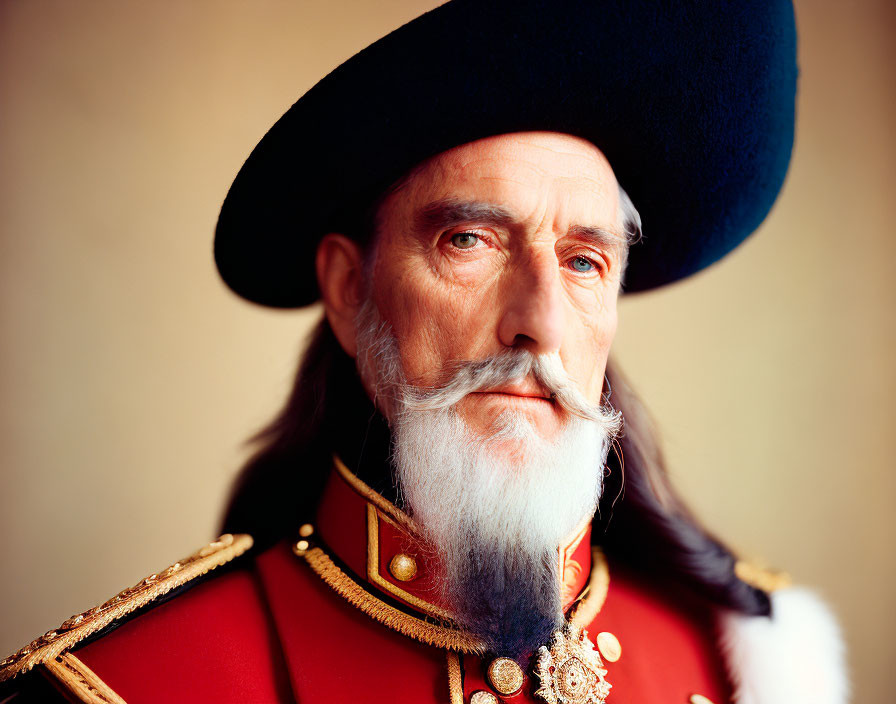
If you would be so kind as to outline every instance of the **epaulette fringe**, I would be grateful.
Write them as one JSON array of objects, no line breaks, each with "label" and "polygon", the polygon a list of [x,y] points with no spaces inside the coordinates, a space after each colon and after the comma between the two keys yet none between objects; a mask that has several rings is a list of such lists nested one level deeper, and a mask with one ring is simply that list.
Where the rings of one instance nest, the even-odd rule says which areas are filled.
[{"label": "epaulette fringe", "polygon": [[85,639],[119,619],[143,607],[169,592],[206,573],[231,561],[251,548],[253,544],[252,536],[244,534],[225,534],[189,557],[175,563],[159,573],[150,575],[132,587],[121,592],[101,605],[71,617],[57,628],[46,633],[7,658],[0,662],[0,682],[6,681],[39,665],[54,662],[59,656]]}]

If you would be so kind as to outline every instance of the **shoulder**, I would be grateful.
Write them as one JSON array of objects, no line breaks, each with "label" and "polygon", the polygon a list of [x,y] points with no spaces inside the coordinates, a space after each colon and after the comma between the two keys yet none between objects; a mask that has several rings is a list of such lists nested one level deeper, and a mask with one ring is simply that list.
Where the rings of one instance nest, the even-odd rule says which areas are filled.
[{"label": "shoulder", "polygon": [[[210,649],[227,652],[238,643],[257,645],[260,656],[267,660],[271,639],[263,602],[253,576],[249,554],[253,542],[251,536],[226,534],[193,554],[148,577],[96,607],[76,615],[0,662],[0,695],[14,692],[34,680],[47,680],[76,699],[88,691],[99,701],[131,700],[124,692],[139,684],[142,689],[149,680],[160,687],[157,700],[182,700],[185,687],[197,679],[221,680],[221,685],[227,685],[226,667],[209,667],[220,659],[207,657]],[[244,661],[242,671],[253,665]]]},{"label": "shoulder", "polygon": [[[739,579],[768,594],[772,611],[769,616],[743,614],[718,607],[679,586],[616,567],[604,607],[589,631],[611,631],[620,639],[624,651],[638,654],[636,661],[625,657],[613,666],[615,695],[632,685],[623,680],[626,673],[635,684],[646,675],[636,670],[645,657],[651,664],[650,678],[660,677],[667,687],[684,686],[692,692],[708,693],[710,701],[735,701],[739,704],[844,704],[850,699],[844,644],[836,617],[824,600],[815,592],[802,586],[793,586],[788,575],[755,562],[739,561],[734,569]],[[683,693],[679,701],[688,701]],[[712,672],[712,681],[705,679]]]},{"label": "shoulder", "polygon": [[747,704],[755,702],[812,702],[816,704],[842,704],[848,700],[850,688],[846,664],[845,645],[837,618],[823,598],[810,588],[792,585],[787,575],[752,564],[738,563],[738,577],[767,591],[771,601],[771,615],[767,617],[753,617],[727,612],[720,614],[718,626],[721,649],[725,656],[738,701]]},{"label": "shoulder", "polygon": [[735,573],[743,582],[768,593],[772,612],[767,616],[751,616],[723,610],[715,614],[719,648],[724,657],[729,678],[733,686],[735,700],[740,704],[809,704],[846,704],[850,698],[850,685],[846,659],[845,641],[835,612],[817,591],[793,582],[786,572],[768,567],[763,561],[740,559],[735,566]]}]

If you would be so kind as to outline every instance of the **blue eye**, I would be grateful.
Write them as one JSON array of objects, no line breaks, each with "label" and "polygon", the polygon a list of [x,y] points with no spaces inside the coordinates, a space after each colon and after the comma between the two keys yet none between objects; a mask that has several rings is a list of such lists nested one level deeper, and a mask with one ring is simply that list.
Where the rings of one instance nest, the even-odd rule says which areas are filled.
[{"label": "blue eye", "polygon": [[469,249],[475,246],[479,239],[478,235],[468,232],[461,232],[452,236],[451,241],[454,246],[460,249]]},{"label": "blue eye", "polygon": [[582,273],[586,273],[595,269],[594,264],[588,259],[582,256],[578,256],[571,260],[571,267],[576,271]]}]

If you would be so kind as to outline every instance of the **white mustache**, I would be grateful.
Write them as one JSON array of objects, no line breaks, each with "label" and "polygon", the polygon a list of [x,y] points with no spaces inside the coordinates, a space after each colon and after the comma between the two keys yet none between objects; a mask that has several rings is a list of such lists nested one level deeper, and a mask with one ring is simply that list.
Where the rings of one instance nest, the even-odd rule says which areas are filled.
[{"label": "white mustache", "polygon": [[443,409],[455,405],[466,395],[522,380],[531,375],[538,385],[548,392],[559,405],[571,414],[584,419],[604,423],[608,430],[618,430],[621,425],[621,415],[608,404],[596,404],[588,400],[569,377],[557,353],[538,355],[524,349],[512,349],[480,360],[456,362],[451,368],[451,379],[440,387],[423,389],[408,385],[403,389],[405,408],[414,411]]}]

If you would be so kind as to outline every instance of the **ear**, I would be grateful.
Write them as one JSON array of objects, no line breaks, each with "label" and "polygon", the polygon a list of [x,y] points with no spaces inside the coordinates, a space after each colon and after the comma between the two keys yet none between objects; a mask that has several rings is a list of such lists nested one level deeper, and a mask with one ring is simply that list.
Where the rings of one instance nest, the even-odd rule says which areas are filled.
[{"label": "ear", "polygon": [[354,358],[357,353],[354,318],[362,302],[363,290],[362,252],[359,245],[351,239],[341,234],[331,233],[325,236],[318,246],[316,256],[316,272],[326,316],[334,333],[345,352]]}]

